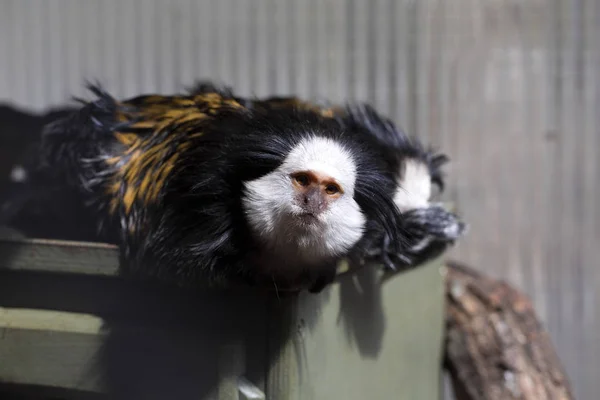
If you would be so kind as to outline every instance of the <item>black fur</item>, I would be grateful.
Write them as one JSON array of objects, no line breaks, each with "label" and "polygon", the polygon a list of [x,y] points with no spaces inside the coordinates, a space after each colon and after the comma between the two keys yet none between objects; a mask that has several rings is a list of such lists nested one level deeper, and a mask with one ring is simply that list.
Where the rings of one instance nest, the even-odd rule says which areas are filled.
[{"label": "black fur", "polygon": [[[225,282],[238,281],[254,283],[271,279],[255,273],[260,270],[252,261],[257,247],[242,215],[240,205],[242,182],[258,177],[277,167],[294,144],[308,132],[334,138],[350,148],[359,160],[356,200],[368,217],[367,232],[349,256],[355,260],[381,263],[389,270],[398,270],[418,265],[440,254],[458,237],[444,228],[458,222],[461,234],[464,226],[455,215],[435,206],[399,214],[391,199],[399,181],[402,162],[408,158],[416,158],[428,165],[433,183],[444,189],[441,166],[448,160],[446,156],[424,148],[418,140],[407,135],[368,105],[352,105],[335,109],[329,117],[319,113],[319,106],[293,98],[279,97],[260,99],[236,97],[231,88],[205,81],[197,83],[183,96],[139,96],[124,102],[118,102],[98,86],[89,86],[97,98],[65,117],[48,125],[43,138],[41,156],[31,184],[36,183],[35,189],[25,193],[45,192],[44,212],[53,216],[55,225],[61,223],[59,210],[51,210],[52,199],[62,199],[63,221],[74,216],[79,223],[72,224],[67,239],[108,241],[121,244],[123,272],[140,276],[153,276],[183,284],[195,284],[208,281]],[[160,193],[159,202],[150,203],[137,200],[128,214],[121,205],[114,216],[109,213],[110,196],[124,197],[124,190],[108,195],[105,187],[117,173],[121,163],[109,166],[106,160],[125,151],[115,140],[114,131],[134,133],[140,137],[152,137],[146,144],[147,149],[160,144],[167,137],[177,136],[168,149],[167,155],[177,153],[177,144],[188,141],[192,144],[179,158]],[[154,118],[139,112],[157,105],[177,108],[179,100],[210,93],[233,100],[243,106],[240,111],[224,107],[209,119],[182,123],[175,121],[156,135],[135,125],[140,119]],[[318,291],[335,279],[334,263],[323,267],[320,276],[304,277],[311,291]],[[116,120],[116,114],[130,115],[126,124]],[[199,131],[205,132],[203,136],[191,139],[190,135]],[[142,182],[142,170],[136,184]]]},{"label": "black fur", "polygon": [[[211,277],[220,276],[226,281],[236,277],[244,277],[251,281],[258,278],[252,275],[259,267],[249,265],[257,246],[245,223],[241,210],[241,198],[242,182],[257,178],[278,167],[293,146],[308,133],[312,133],[337,139],[352,150],[358,162],[355,199],[370,220],[376,220],[396,243],[400,242],[398,227],[400,222],[399,215],[388,193],[393,181],[387,177],[378,159],[365,144],[366,138],[350,136],[337,126],[310,113],[280,111],[263,115],[224,115],[213,122],[211,130],[184,159],[168,184],[162,203],[169,206],[161,210],[162,217],[157,229],[150,234],[142,254],[148,255],[160,248],[160,257],[170,261],[181,255],[177,263],[178,273],[185,275],[194,275],[202,273],[197,265],[204,265]],[[333,265],[323,266],[322,275],[316,277],[312,291],[317,291],[333,280],[335,270]],[[204,209],[194,211],[197,215],[192,217],[189,211],[199,204],[205,205]],[[199,230],[195,223],[196,219],[207,221],[205,226]],[[189,244],[182,250],[181,244]]]},{"label": "black fur", "polygon": [[[257,178],[278,167],[294,145],[309,134],[333,138],[352,152],[358,162],[355,198],[368,219],[377,223],[395,243],[400,243],[400,215],[389,195],[395,183],[380,157],[372,138],[343,129],[335,119],[325,118],[313,112],[292,109],[264,110],[222,108],[204,119],[182,123],[174,122],[159,132],[150,132],[135,125],[150,115],[137,112],[149,106],[149,97],[141,96],[125,102],[117,102],[98,87],[92,87],[97,99],[69,115],[48,125],[44,135],[41,166],[58,186],[80,189],[81,199],[97,212],[99,224],[104,224],[110,237],[121,244],[123,269],[125,273],[145,277],[156,277],[183,285],[209,283],[276,283],[279,288],[300,285],[319,291],[334,278],[335,262],[323,266],[321,275],[306,277],[301,270],[294,276],[261,276],[259,267],[253,261],[259,247],[246,224],[241,205],[243,182]],[[107,165],[108,158],[122,156],[125,149],[115,140],[114,131],[149,137],[148,146],[158,145],[166,137],[175,135],[175,143],[187,142],[189,146],[179,154],[156,202],[136,201],[128,214],[121,206],[113,217],[108,211],[111,196],[124,196],[122,192],[108,196],[106,190],[121,165]],[[160,98],[162,105],[172,103],[175,109],[183,96]],[[117,115],[139,115],[124,124],[116,119]],[[192,136],[201,131],[203,136]]]},{"label": "black fur", "polygon": [[[388,184],[381,187],[391,197],[401,182],[404,162],[409,159],[415,159],[425,164],[428,168],[432,183],[443,193],[445,185],[442,167],[450,158],[430,148],[426,148],[420,140],[407,134],[368,104],[360,103],[348,104],[344,107],[332,108],[330,104],[314,104],[292,97],[272,97],[264,99],[242,99],[235,96],[232,88],[224,85],[217,85],[208,81],[199,81],[189,89],[190,93],[218,93],[244,103],[249,108],[281,112],[290,109],[330,110],[332,119],[336,121],[343,130],[363,141],[363,148],[369,148],[379,162],[379,168],[373,184],[378,185],[382,176],[389,183],[390,179],[396,183],[392,187]],[[350,258],[357,263],[373,262],[382,264],[387,271],[398,271],[419,265],[438,256],[464,232],[466,225],[454,214],[437,205],[432,205],[428,208],[413,210],[404,213],[396,230],[401,233],[398,239],[390,238],[385,232],[390,231],[390,227],[382,226],[381,218],[368,220],[366,233],[350,254]],[[458,231],[447,230],[454,225],[458,226]],[[391,206],[381,204],[382,209]]]},{"label": "black fur", "polygon": [[[3,104],[0,108],[0,171],[2,175],[0,179],[0,225],[7,225],[28,237],[32,237],[75,240],[90,240],[95,237],[95,229],[89,229],[83,216],[88,211],[80,205],[80,196],[64,187],[58,187],[52,183],[51,171],[42,167],[39,162],[42,134],[44,126],[75,111],[76,107],[68,106],[37,113]],[[9,179],[11,168],[20,165],[27,173],[26,182],[15,182]]]},{"label": "black fur", "polygon": [[[329,105],[320,105],[309,103],[295,97],[272,97],[265,99],[252,101],[235,97],[232,88],[223,85],[219,86],[207,81],[199,81],[190,89],[190,93],[218,93],[245,102],[246,106],[264,110],[285,110],[286,108],[315,109],[327,109],[332,111],[331,118],[335,120],[343,130],[364,140],[364,148],[370,148],[379,160],[380,166],[378,177],[383,176],[380,170],[385,170],[386,181],[391,178],[396,185],[385,187],[391,197],[403,178],[402,166],[407,159],[415,159],[425,164],[428,168],[432,184],[437,185],[441,193],[446,188],[442,168],[449,160],[447,156],[423,145],[419,139],[409,136],[389,119],[380,114],[368,104],[356,103],[334,109]],[[368,221],[366,233],[351,254],[351,258],[357,263],[372,262],[381,263],[387,271],[397,271],[417,266],[438,256],[459,238],[467,226],[454,214],[433,203],[429,208],[413,210],[403,213],[400,223],[396,228],[401,234],[398,241],[386,235],[388,227],[384,229],[378,219],[372,219]],[[459,226],[457,231],[448,230],[453,225]]]},{"label": "black fur", "polygon": [[[361,262],[370,261],[381,263],[386,271],[398,271],[420,265],[440,255],[464,233],[466,226],[457,216],[438,205],[433,204],[426,208],[414,209],[403,213],[398,229],[402,232],[402,241],[393,250],[390,246],[394,241],[377,224],[372,222],[368,231],[356,247],[353,256]],[[359,104],[346,107],[346,113],[338,118],[346,129],[356,130],[375,138],[380,145],[381,157],[386,161],[388,170],[393,173],[397,185],[401,184],[403,163],[409,159],[421,161],[428,167],[432,183],[438,186],[440,191],[444,191],[444,177],[441,167],[450,159],[444,154],[437,153],[432,149],[426,149],[418,139],[408,136],[388,119],[380,115],[369,105]],[[458,229],[449,229],[454,226]]]},{"label": "black fur", "polygon": [[402,177],[396,174],[401,171],[402,162],[408,159],[416,159],[428,166],[432,181],[443,191],[444,187],[444,176],[441,167],[450,160],[445,154],[437,153],[432,148],[425,148],[421,141],[414,137],[409,136],[395,125],[392,121],[378,113],[369,104],[353,104],[347,106],[347,113],[341,117],[342,124],[348,128],[359,129],[366,133],[375,137],[383,147],[386,158],[398,181]]},{"label": "black fur", "polygon": [[186,89],[186,93],[193,95],[211,93],[216,93],[222,96],[222,97],[235,99],[241,101],[239,102],[244,102],[244,99],[236,97],[232,87],[224,85],[218,85],[211,81],[199,80],[192,85]]}]

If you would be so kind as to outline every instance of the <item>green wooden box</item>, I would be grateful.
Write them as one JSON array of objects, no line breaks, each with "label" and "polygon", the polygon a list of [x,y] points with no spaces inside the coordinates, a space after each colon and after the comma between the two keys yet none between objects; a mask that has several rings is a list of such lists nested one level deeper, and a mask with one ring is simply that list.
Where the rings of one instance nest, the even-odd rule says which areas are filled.
[{"label": "green wooden box", "polygon": [[320,295],[303,294],[298,297],[264,296],[250,291],[198,293],[139,282],[129,282],[117,277],[117,252],[109,245],[38,240],[2,240],[0,246],[0,391],[35,398],[195,399],[231,400],[236,399],[315,400],[328,399],[393,399],[424,400],[440,398],[440,372],[443,332],[443,280],[441,259],[399,275],[379,287],[374,271],[368,269],[343,277]]}]

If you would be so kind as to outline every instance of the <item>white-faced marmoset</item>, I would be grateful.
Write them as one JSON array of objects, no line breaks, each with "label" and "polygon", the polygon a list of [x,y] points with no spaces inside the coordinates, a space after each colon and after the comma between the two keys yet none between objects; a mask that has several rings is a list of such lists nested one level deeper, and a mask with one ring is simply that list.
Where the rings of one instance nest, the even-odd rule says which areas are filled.
[{"label": "white-faced marmoset", "polygon": [[235,99],[247,107],[262,110],[302,109],[318,113],[322,116],[337,120],[344,130],[373,137],[378,146],[379,156],[395,183],[390,194],[402,215],[400,230],[400,242],[391,247],[392,239],[376,220],[367,221],[365,233],[350,255],[356,263],[373,262],[382,264],[387,271],[398,271],[418,265],[438,256],[464,234],[467,226],[457,215],[446,210],[440,203],[430,203],[434,184],[443,192],[445,184],[442,166],[449,161],[448,156],[426,147],[419,139],[409,136],[390,120],[365,103],[356,103],[343,106],[310,102],[294,97],[271,97],[263,99],[248,99],[236,97],[230,87],[217,85],[209,81],[199,81],[187,90],[192,94],[215,93],[225,97]]},{"label": "white-faced marmoset", "polygon": [[428,203],[431,183],[444,184],[439,169],[446,157],[424,149],[417,140],[410,139],[367,105],[326,107],[291,98],[245,99],[237,97],[229,90],[207,83],[196,86],[190,93],[169,96],[143,95],[123,101],[117,100],[97,86],[89,86],[96,98],[46,127],[42,136],[40,159],[32,169],[30,186],[58,188],[62,195],[86,205],[89,215],[80,222],[101,227],[99,236],[120,246],[123,273],[154,277],[185,285],[199,282],[256,284],[317,292],[334,280],[337,263],[342,258],[382,261],[389,270],[416,264],[437,253],[461,234],[463,226],[454,215]]}]

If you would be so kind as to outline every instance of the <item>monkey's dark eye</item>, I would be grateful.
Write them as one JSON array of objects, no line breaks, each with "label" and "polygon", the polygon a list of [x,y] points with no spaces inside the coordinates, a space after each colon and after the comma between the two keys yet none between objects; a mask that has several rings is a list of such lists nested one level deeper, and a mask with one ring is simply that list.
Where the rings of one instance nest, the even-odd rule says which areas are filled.
[{"label": "monkey's dark eye", "polygon": [[326,193],[330,195],[333,195],[340,192],[340,189],[338,185],[334,184],[328,184],[325,188]]},{"label": "monkey's dark eye", "polygon": [[295,182],[302,186],[306,186],[309,185],[310,181],[308,175],[304,174],[298,174],[294,176],[294,180],[297,181]]}]

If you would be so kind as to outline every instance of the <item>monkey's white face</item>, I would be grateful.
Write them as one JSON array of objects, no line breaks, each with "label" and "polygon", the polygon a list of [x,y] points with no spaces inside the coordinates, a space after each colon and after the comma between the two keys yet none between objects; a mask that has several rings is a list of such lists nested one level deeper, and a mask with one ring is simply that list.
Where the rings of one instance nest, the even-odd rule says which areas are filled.
[{"label": "monkey's white face", "polygon": [[260,178],[245,183],[245,194],[242,201],[246,216],[252,230],[276,255],[284,257],[291,262],[309,265],[318,263],[346,252],[362,237],[366,219],[353,197],[356,178],[356,165],[350,153],[334,140],[318,137],[311,137],[304,140],[292,150],[279,168]]}]

